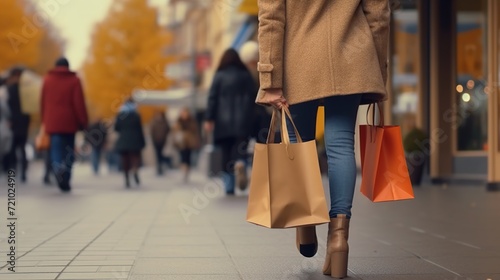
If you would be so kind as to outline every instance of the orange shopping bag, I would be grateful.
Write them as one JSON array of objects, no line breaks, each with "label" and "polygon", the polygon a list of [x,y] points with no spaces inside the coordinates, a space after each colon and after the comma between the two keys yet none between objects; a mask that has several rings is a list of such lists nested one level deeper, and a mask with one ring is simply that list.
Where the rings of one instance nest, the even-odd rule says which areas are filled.
[{"label": "orange shopping bag", "polygon": [[[359,130],[360,136],[361,166],[362,175],[361,192],[373,202],[380,202],[413,199],[414,195],[409,175],[402,143],[401,131],[399,126],[384,126],[382,115],[380,125],[361,125]],[[375,108],[372,108],[374,117]],[[367,110],[370,110],[371,104]]]}]

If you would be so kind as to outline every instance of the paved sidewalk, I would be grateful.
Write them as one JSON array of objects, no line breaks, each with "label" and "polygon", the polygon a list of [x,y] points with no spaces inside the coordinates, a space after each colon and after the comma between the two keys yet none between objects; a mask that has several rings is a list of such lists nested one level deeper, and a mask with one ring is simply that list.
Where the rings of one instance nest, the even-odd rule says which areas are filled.
[{"label": "paved sidewalk", "polygon": [[[61,194],[56,187],[41,185],[41,170],[33,166],[27,185],[17,185],[16,223],[16,274],[8,271],[7,192],[7,179],[1,177],[0,196],[0,279],[124,279],[145,280],[174,279],[252,279],[332,279],[321,275],[321,269],[325,250],[326,224],[319,227],[320,248],[316,257],[309,259],[301,257],[295,248],[294,230],[269,230],[245,223],[246,196],[225,197],[218,181],[196,174],[189,185],[182,185],[180,175],[174,171],[162,177],[155,176],[152,170],[142,170],[142,187],[125,190],[120,174],[92,176],[87,165],[77,165],[73,183],[74,191],[70,194]],[[457,279],[500,279],[500,193],[487,193],[484,187],[447,187],[425,186],[415,190],[416,199],[412,201],[373,204],[357,192],[351,225],[349,272],[351,279],[383,280],[400,279],[452,280]]]}]

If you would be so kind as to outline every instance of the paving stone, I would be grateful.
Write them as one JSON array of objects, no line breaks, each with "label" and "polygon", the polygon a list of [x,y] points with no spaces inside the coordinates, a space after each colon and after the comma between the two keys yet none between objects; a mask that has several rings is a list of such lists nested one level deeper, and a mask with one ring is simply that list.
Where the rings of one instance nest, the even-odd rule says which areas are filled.
[{"label": "paving stone", "polygon": [[[21,267],[16,267],[16,273],[58,273],[64,270],[64,266],[43,266],[29,267],[19,266]],[[6,267],[0,270],[1,275],[2,274],[11,274],[12,272],[8,270],[8,267]]]},{"label": "paving stone", "polygon": [[145,247],[142,251],[140,255],[141,258],[198,258],[221,257],[227,257],[228,255],[227,251],[223,245],[197,245],[195,249],[192,245],[172,245],[170,246],[163,246]]},{"label": "paving stone", "polygon": [[490,274],[474,274],[466,273],[461,276],[463,276],[463,280],[499,280],[500,278],[500,274],[488,273]]},{"label": "paving stone", "polygon": [[[190,274],[184,275],[144,275],[136,274],[138,275],[133,275],[128,279],[133,280],[238,280],[243,279],[239,277],[241,276],[235,275],[188,275]],[[269,278],[266,280],[272,279],[274,278]]]},{"label": "paving stone", "polygon": [[349,261],[349,267],[356,275],[374,275],[381,274],[388,275],[411,274],[417,275],[422,274],[444,274],[448,272],[447,270],[436,265],[414,257],[412,258],[387,258],[351,258]]},{"label": "paving stone", "polygon": [[64,272],[69,273],[80,273],[97,272],[99,268],[99,266],[80,266],[70,265],[65,268]]},{"label": "paving stone", "polygon": [[140,258],[135,264],[133,270],[133,274],[160,274],[175,275],[173,274],[188,275],[193,274],[200,275],[223,274],[237,275],[237,271],[234,266],[230,258],[225,258],[160,258],[151,259],[149,258]]},{"label": "paving stone", "polygon": [[103,256],[101,255],[108,256],[134,256],[140,251],[138,250],[130,250],[106,251],[91,251],[85,250],[80,253],[80,256]]},{"label": "paving stone", "polygon": [[[270,274],[266,275],[260,274],[247,274],[243,275],[243,279],[248,280],[270,280],[268,279],[277,280],[332,280],[333,278],[329,276],[323,275],[321,271],[311,272],[293,272],[285,274]],[[348,272],[348,278],[344,279],[361,279],[352,274],[353,273]]]},{"label": "paving stone", "polygon": [[239,271],[244,275],[277,275],[280,279],[284,279],[292,275],[304,273],[313,274],[321,272],[323,261],[322,257],[305,258],[297,255],[293,257],[235,257],[233,258]]},{"label": "paving stone", "polygon": [[85,265],[96,266],[105,266],[109,265],[110,266],[114,266],[118,265],[118,266],[122,265],[124,266],[133,265],[134,261],[135,260],[76,260],[71,263],[72,265],[81,266]]},{"label": "paving stone", "polygon": [[176,236],[178,235],[183,236],[199,235],[202,236],[216,236],[217,232],[210,226],[182,226],[172,227],[164,226],[162,227],[153,227],[149,233],[149,237],[155,237]]},{"label": "paving stone", "polygon": [[295,244],[278,244],[260,245],[254,244],[250,245],[228,244],[226,246],[227,250],[232,257],[273,257],[280,258],[278,257],[300,256]]},{"label": "paving stone", "polygon": [[47,261],[43,260],[43,261],[38,262],[37,266],[64,266],[68,265],[70,261]]},{"label": "paving stone", "polygon": [[193,246],[200,245],[215,245],[222,244],[221,239],[216,235],[211,236],[171,236],[159,237],[149,238],[145,240],[145,246],[150,246],[171,245],[189,245]]},{"label": "paving stone", "polygon": [[492,257],[469,257],[449,256],[447,257],[429,257],[429,261],[430,260],[460,274],[485,274],[489,273],[494,274],[500,274],[500,258]]},{"label": "paving stone", "polygon": [[52,280],[56,278],[58,274],[56,273],[35,273],[37,274],[29,273],[12,273],[8,274],[0,274],[0,280]]},{"label": "paving stone", "polygon": [[24,256],[20,259],[23,261],[69,261],[75,257],[76,256],[70,255],[64,255],[60,256],[54,255],[47,255],[49,256],[43,255],[37,255],[29,254]]},{"label": "paving stone", "polygon": [[[21,258],[17,260],[16,265],[18,267],[31,267],[39,265],[39,263],[42,261],[34,260],[24,260]],[[61,264],[55,264],[57,265],[61,265]]]},{"label": "paving stone", "polygon": [[[451,274],[435,274],[437,275],[429,274],[423,274],[421,275],[359,275],[360,278],[364,280],[471,280],[473,279],[468,279]],[[486,277],[485,279],[482,280],[486,280]]]},{"label": "paving stone", "polygon": [[128,273],[124,273],[102,272],[98,272],[96,273],[62,273],[60,277],[57,279],[66,280],[88,280],[107,279],[128,279]]},{"label": "paving stone", "polygon": [[132,268],[132,266],[101,266],[98,271],[101,272],[129,272]]}]

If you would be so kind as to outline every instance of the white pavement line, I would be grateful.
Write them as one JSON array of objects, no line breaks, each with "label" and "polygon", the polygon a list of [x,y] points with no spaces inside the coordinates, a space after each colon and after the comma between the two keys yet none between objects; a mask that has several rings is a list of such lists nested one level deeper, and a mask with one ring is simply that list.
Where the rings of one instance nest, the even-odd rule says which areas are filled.
[{"label": "white pavement line", "polygon": [[451,240],[451,241],[464,246],[476,249],[481,250],[481,248],[471,244],[464,242],[456,240]]},{"label": "white pavement line", "polygon": [[410,230],[424,234],[426,233],[426,231],[422,229],[414,227],[410,227]]},{"label": "white pavement line", "polygon": [[446,236],[438,234],[430,234],[433,236],[440,239],[447,239]]},{"label": "white pavement line", "polygon": [[463,277],[462,275],[452,270],[445,267],[430,260],[424,258],[420,258],[423,260],[431,264],[436,266],[449,272],[459,277]]},{"label": "white pavement line", "polygon": [[384,240],[376,239],[375,240],[383,244],[388,246],[392,246],[393,245],[389,242]]}]

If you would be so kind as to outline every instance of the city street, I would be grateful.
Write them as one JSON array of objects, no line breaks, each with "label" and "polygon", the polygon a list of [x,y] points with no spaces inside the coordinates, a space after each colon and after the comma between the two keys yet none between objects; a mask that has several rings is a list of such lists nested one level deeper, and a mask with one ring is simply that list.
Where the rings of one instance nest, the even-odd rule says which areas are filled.
[{"label": "city street", "polygon": [[[105,174],[95,178],[87,165],[77,164],[73,180],[73,191],[68,194],[61,193],[56,186],[43,186],[41,165],[32,165],[27,184],[16,183],[15,227],[14,236],[10,233],[7,204],[7,177],[1,177],[0,216],[1,249],[0,279],[122,279],[145,280],[176,279],[252,279],[331,279],[321,274],[325,251],[326,225],[319,226],[319,252],[313,259],[302,258],[295,247],[295,231],[262,228],[245,222],[246,196],[225,197],[219,181],[208,179],[199,173],[194,173],[190,184],[184,185],[177,171],[171,171],[161,178],[154,175],[153,169],[142,169],[140,187],[124,188],[121,174]],[[415,189],[416,200],[374,204],[357,192],[351,221],[349,272],[350,279],[383,280],[405,280],[414,279],[437,280],[472,279],[477,280],[500,279],[500,192],[486,192],[485,186],[424,186]],[[16,241],[15,273],[8,270],[13,266],[8,262],[12,238]]]}]

